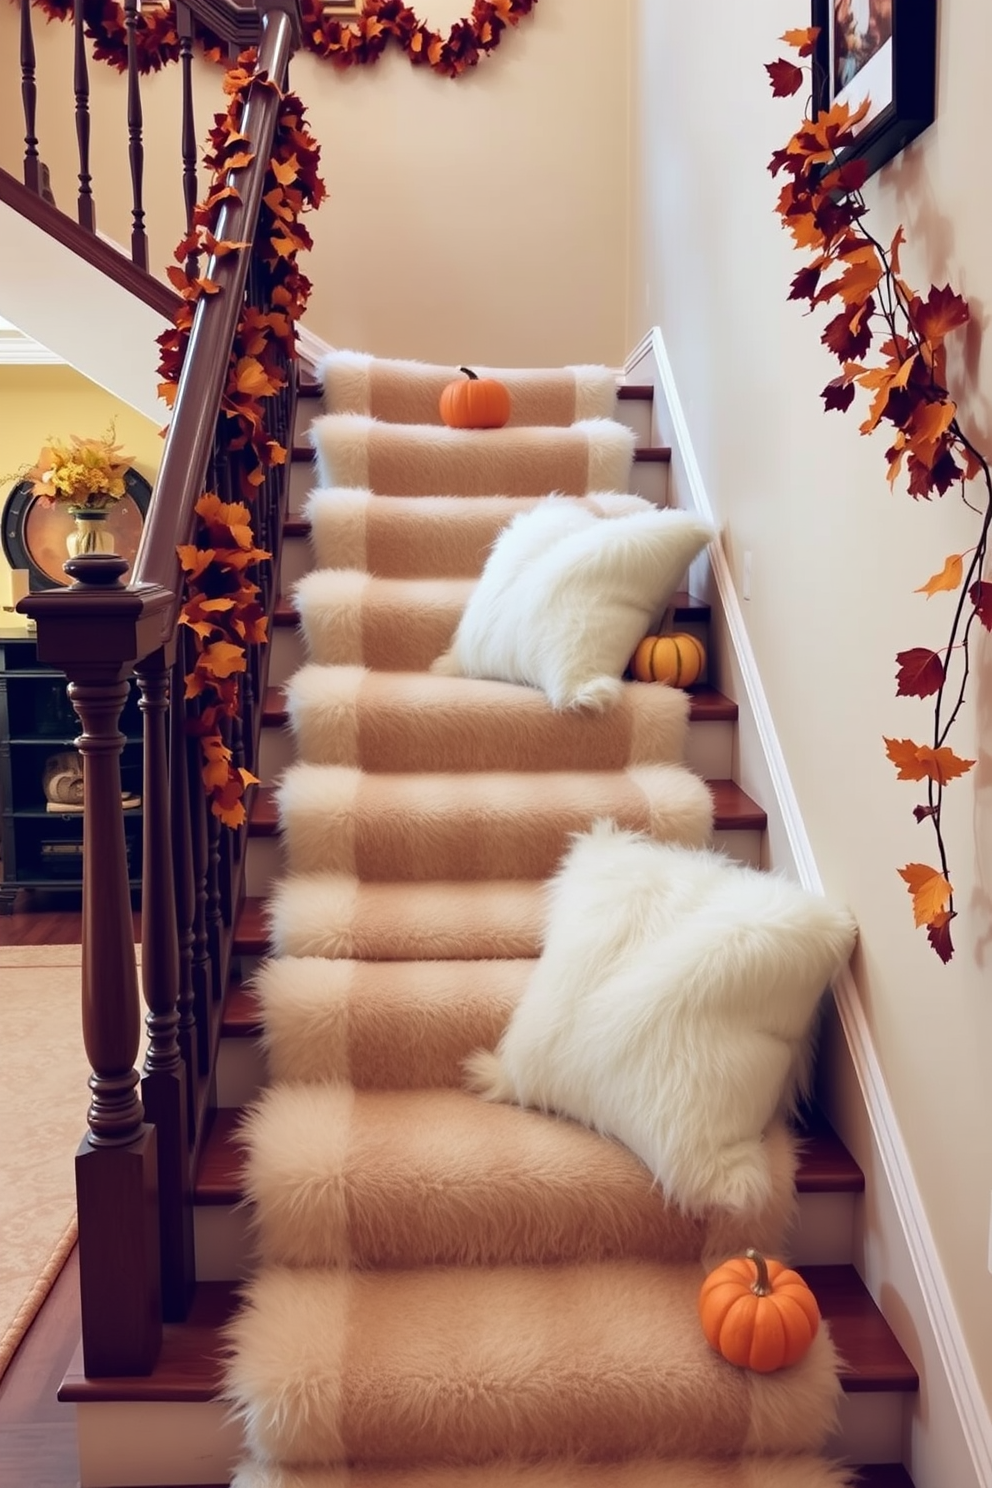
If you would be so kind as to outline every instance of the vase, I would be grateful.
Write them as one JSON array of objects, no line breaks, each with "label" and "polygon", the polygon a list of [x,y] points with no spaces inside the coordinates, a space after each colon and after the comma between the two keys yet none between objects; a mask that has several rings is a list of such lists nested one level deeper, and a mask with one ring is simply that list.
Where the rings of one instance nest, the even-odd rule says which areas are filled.
[{"label": "vase", "polygon": [[66,539],[66,547],[70,558],[94,554],[111,553],[115,551],[115,539],[107,524],[108,511],[102,509],[70,508],[74,520],[73,527]]}]

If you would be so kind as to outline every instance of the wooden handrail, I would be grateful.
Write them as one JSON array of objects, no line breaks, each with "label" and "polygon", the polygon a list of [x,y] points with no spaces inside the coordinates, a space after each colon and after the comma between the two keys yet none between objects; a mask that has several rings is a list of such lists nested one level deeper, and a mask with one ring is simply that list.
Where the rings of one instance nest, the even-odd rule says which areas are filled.
[{"label": "wooden handrail", "polygon": [[[195,502],[200,498],[212,446],[233,336],[241,310],[249,263],[249,256],[243,251],[209,258],[204,275],[219,286],[219,292],[198,299],[158,479],[159,488],[169,493],[167,501],[153,502],[146,520],[133,574],[133,585],[172,590],[177,599],[161,641],[165,643],[175,626],[181,588],[176,546],[189,540]],[[239,128],[255,158],[246,170],[228,173],[228,184],[236,186],[240,196],[223,203],[215,232],[217,240],[250,241],[258,215],[280,102],[273,89],[258,82],[252,86]],[[265,12],[257,67],[271,78],[283,78],[293,50],[293,25],[281,6]]]},{"label": "wooden handrail", "polygon": [[165,283],[139,268],[123,253],[84,227],[0,167],[0,199],[55,240],[119,283],[136,297],[169,320],[173,319],[182,302],[180,297]]}]

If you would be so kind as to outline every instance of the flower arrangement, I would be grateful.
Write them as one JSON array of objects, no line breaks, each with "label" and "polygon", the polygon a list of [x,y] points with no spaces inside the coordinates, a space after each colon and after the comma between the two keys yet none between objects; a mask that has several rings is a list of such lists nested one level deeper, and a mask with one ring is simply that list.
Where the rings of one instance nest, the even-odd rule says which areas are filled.
[{"label": "flower arrangement", "polygon": [[45,505],[64,505],[76,509],[104,511],[126,495],[125,476],[131,460],[114,441],[114,429],[112,425],[107,434],[100,438],[82,438],[74,434],[68,441],[51,440],[42,450],[35,465],[25,472],[23,479],[32,482],[32,494],[40,498]]}]

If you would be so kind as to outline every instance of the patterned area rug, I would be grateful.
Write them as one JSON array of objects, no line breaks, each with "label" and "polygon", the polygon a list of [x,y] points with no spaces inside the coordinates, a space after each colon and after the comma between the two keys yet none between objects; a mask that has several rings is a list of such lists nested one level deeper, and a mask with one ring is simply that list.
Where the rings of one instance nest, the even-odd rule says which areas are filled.
[{"label": "patterned area rug", "polygon": [[81,1040],[79,946],[0,947],[0,1126],[4,1133],[0,1157],[0,1374],[4,1372],[60,1270],[76,1239],[73,1159],[85,1127],[89,1068]]},{"label": "patterned area rug", "polygon": [[57,1277],[76,1240],[74,1158],[86,1128],[89,1067],[82,1041],[80,1006],[80,946],[0,946],[0,1128],[4,1135],[0,1151],[0,1368],[1,1377]]},{"label": "patterned area rug", "polygon": [[461,1062],[476,1048],[494,1048],[542,948],[545,886],[572,834],[604,815],[662,839],[704,845],[713,813],[708,790],[682,763],[688,705],[684,694],[630,683],[612,713],[557,715],[534,688],[432,675],[499,530],[522,508],[557,490],[579,500],[630,489],[631,436],[611,418],[615,388],[607,369],[582,369],[581,385],[609,393],[609,409],[573,405],[572,421],[475,435],[409,422],[409,376],[435,388],[453,369],[356,368],[326,367],[327,411],[312,429],[321,487],[310,499],[315,567],[296,593],[309,660],[287,689],[298,759],[278,786],[286,872],[271,900],[274,957],[257,977],[271,1080],[243,1130],[259,1263],[230,1334],[229,1396],[244,1425],[246,1451],[235,1488],[701,1488],[841,1488],[848,1475],[817,1456],[832,1428],[838,1392],[834,1348],[825,1327],[802,1363],[768,1377],[733,1369],[706,1345],[695,1306],[706,1260],[751,1243],[780,1249],[793,1211],[795,1150],[782,1128],[769,1133],[775,1197],[760,1215],[681,1214],[627,1149],[553,1115],[482,1103],[466,1091]]}]

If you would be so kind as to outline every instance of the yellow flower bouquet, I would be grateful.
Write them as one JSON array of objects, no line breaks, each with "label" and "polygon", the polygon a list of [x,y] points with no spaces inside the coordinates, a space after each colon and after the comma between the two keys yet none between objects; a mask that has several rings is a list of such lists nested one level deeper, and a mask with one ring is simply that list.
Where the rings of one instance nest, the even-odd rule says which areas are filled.
[{"label": "yellow flower bouquet", "polygon": [[58,504],[82,510],[105,511],[126,494],[124,477],[130,465],[130,457],[122,454],[122,447],[113,442],[115,432],[112,428],[103,438],[84,438],[74,435],[67,441],[52,441],[43,448],[35,465],[25,473],[24,479],[32,482],[32,493],[48,505]]}]

